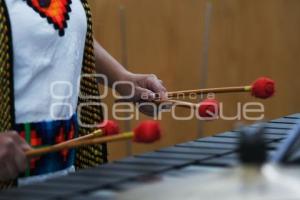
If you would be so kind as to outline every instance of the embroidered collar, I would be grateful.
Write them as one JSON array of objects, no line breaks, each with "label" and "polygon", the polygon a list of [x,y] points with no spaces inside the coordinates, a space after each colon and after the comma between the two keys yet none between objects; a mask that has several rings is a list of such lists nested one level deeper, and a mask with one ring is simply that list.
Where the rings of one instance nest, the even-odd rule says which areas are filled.
[{"label": "embroidered collar", "polygon": [[67,20],[69,20],[69,13],[71,12],[71,8],[70,6],[72,2],[72,0],[25,0],[29,6],[33,8],[36,12],[40,14],[40,16],[47,19],[48,23],[53,24],[54,28],[59,31],[58,32],[60,36],[64,36],[65,33],[65,29],[67,28]]}]

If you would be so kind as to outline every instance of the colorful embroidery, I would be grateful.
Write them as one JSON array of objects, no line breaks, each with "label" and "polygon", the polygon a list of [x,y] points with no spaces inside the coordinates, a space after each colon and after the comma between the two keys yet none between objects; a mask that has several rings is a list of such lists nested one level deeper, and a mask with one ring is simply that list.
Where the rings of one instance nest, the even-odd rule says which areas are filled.
[{"label": "colorful embroidery", "polygon": [[69,12],[71,12],[71,8],[70,6],[72,2],[72,0],[27,0],[27,4],[40,14],[41,17],[46,18],[49,23],[54,25],[54,28],[58,30],[60,36],[63,36],[65,32],[65,28],[67,28],[67,20],[69,20]]},{"label": "colorful embroidery", "polygon": [[[19,135],[26,140],[28,144],[35,148],[38,148],[61,143],[65,141],[70,140],[78,136],[78,131],[77,116],[76,114],[69,120],[63,120],[33,123],[17,124],[15,128]],[[23,176],[28,177],[26,176],[38,175],[53,172],[67,168],[75,164],[75,150],[62,150],[62,151],[45,155],[31,159],[28,168]]]}]

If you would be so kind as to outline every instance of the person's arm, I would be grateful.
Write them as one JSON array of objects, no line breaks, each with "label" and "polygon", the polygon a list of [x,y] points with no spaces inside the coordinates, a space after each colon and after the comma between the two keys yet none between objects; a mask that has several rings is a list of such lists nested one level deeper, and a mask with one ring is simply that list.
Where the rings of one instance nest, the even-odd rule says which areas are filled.
[{"label": "person's arm", "polygon": [[9,132],[0,133],[0,181],[4,181],[15,178],[17,177],[19,173],[24,172],[27,166],[27,159],[25,153],[25,151],[30,150],[31,148],[16,132],[12,131],[7,131]]},{"label": "person's arm", "polygon": [[96,67],[97,73],[103,74],[107,76],[109,82],[108,83],[110,88],[114,82],[123,79],[123,78],[131,75],[132,74],[128,71],[114,58],[94,39],[94,46],[96,61]]},{"label": "person's arm", "polygon": [[[155,75],[151,74],[136,74],[132,73],[127,70],[115,59],[94,39],[94,45],[96,60],[96,67],[97,73],[104,74],[108,79],[108,86],[112,86],[116,81],[127,81],[133,83],[134,87],[134,97],[128,101],[139,102],[145,100],[144,97],[148,97],[147,101],[148,100],[152,100],[157,92],[159,94],[164,98],[165,97],[166,89],[163,85],[161,80],[156,77]],[[122,95],[128,95],[132,93],[131,89],[132,88],[125,84],[124,85],[116,88],[118,92]],[[152,115],[147,111],[143,110],[147,114]]]}]

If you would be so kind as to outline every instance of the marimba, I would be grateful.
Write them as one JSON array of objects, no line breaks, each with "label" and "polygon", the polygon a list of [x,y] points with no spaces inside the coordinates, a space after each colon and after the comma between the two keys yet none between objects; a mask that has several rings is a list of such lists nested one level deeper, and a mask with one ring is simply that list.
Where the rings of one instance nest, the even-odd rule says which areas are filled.
[{"label": "marimba", "polygon": [[[8,199],[12,199],[16,200],[21,199],[66,199],[83,200],[114,199],[118,193],[148,182],[159,181],[165,177],[176,176],[180,176],[184,174],[205,174],[210,173],[239,165],[239,160],[237,151],[239,140],[240,131],[229,131],[209,137],[202,138],[140,155],[133,156],[97,167],[80,171],[66,176],[50,180],[43,183],[30,185],[6,191],[0,193],[0,200]],[[268,157],[271,157],[282,142],[287,137],[288,133],[300,120],[300,113],[268,121],[265,128],[264,137],[267,144]],[[249,126],[255,128],[258,124],[254,124]]]}]

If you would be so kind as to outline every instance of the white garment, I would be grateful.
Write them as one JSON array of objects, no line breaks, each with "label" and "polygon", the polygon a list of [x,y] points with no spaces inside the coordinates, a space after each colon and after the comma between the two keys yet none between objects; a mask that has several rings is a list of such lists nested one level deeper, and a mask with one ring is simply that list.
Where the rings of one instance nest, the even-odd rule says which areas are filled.
[{"label": "white garment", "polygon": [[69,119],[74,113],[76,108],[78,96],[78,88],[79,78],[81,71],[83,56],[87,25],[86,15],[80,0],[73,0],[71,6],[72,11],[69,14],[70,18],[67,22],[68,27],[65,30],[65,35],[61,37],[52,24],[48,23],[46,18],[42,18],[38,13],[23,0],[6,0],[12,28],[13,47],[14,59],[14,83],[16,123],[48,121],[50,120]]}]

